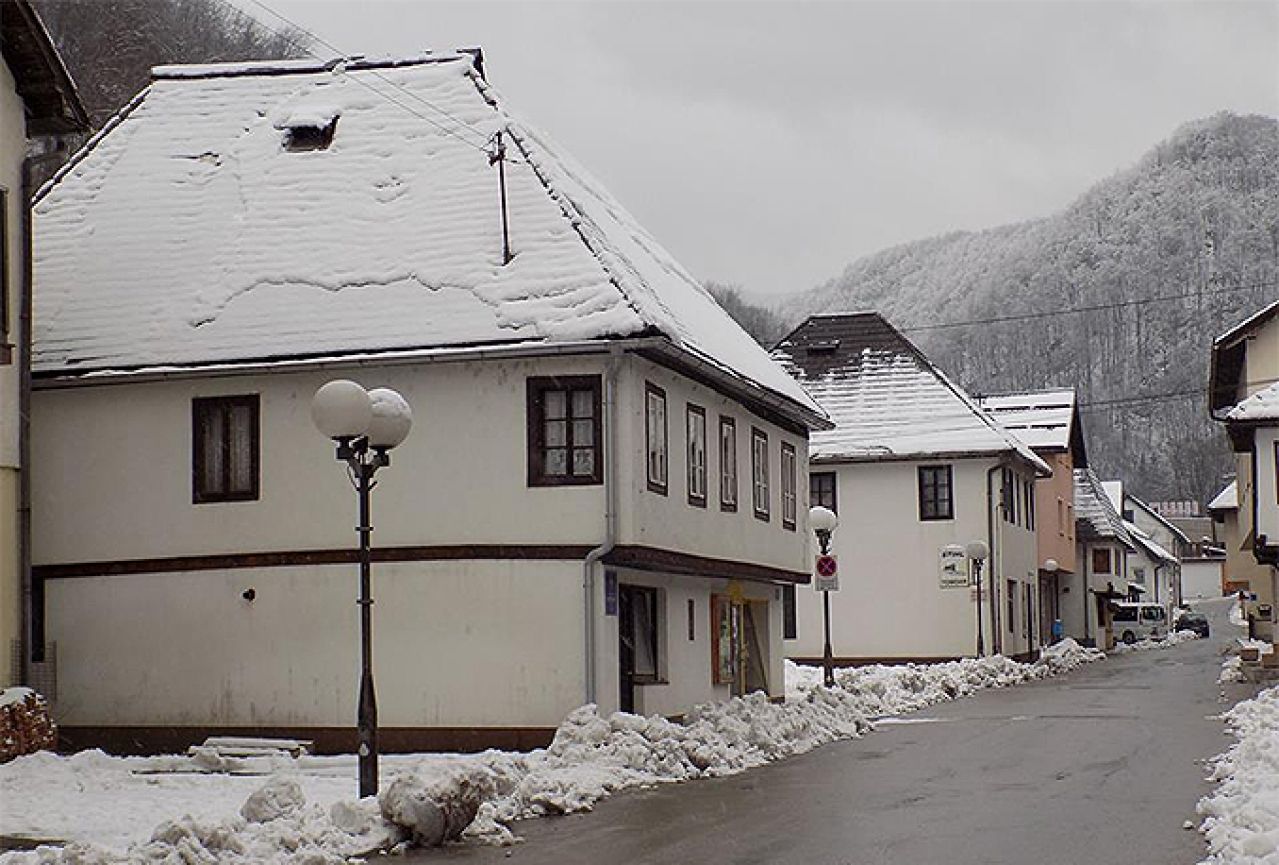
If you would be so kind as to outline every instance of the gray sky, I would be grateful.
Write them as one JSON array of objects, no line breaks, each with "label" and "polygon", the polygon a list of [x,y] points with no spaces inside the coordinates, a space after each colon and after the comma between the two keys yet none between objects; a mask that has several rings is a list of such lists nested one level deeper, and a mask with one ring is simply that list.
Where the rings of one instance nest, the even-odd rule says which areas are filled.
[{"label": "gray sky", "polygon": [[[1083,2],[1075,0],[796,2],[573,2],[265,0],[270,7],[348,53],[381,54],[477,45],[485,49],[488,77],[520,117],[543,129],[587,166],[694,274],[764,294],[805,289],[834,276],[855,258],[890,245],[956,229],[976,229],[1049,214],[1064,207],[1092,183],[1129,165],[1183,122],[1226,109],[1279,115],[1279,2]],[[250,0],[238,1],[265,22],[279,25]]]}]

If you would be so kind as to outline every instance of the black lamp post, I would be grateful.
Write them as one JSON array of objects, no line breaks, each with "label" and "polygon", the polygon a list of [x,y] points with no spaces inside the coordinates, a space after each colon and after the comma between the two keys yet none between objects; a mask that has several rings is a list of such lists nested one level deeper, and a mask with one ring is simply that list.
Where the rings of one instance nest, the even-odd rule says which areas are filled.
[{"label": "black lamp post", "polygon": [[359,597],[361,636],[361,672],[358,703],[358,747],[359,795],[363,798],[377,795],[378,788],[377,708],[372,665],[371,516],[371,492],[376,471],[390,465],[390,450],[402,443],[411,429],[412,415],[407,402],[395,391],[383,388],[370,391],[351,381],[337,380],[320,387],[312,401],[312,416],[317,429],[336,442],[336,458],[347,465],[352,484],[357,491],[359,521],[356,529],[359,539]]},{"label": "black lamp post", "polygon": [[969,543],[966,548],[966,553],[974,568],[974,576],[973,583],[976,594],[976,657],[985,657],[985,651],[982,621],[982,569],[984,562],[989,557],[989,546],[983,541],[977,540]]},{"label": "black lamp post", "polygon": [[[821,506],[815,506],[809,510],[809,523],[818,541],[820,552],[823,557],[828,555],[831,537],[838,524],[838,517],[832,510]],[[824,653],[823,657],[824,685],[832,688],[835,683],[833,671],[833,655],[831,641],[830,588],[820,589],[823,596],[824,630]]]}]

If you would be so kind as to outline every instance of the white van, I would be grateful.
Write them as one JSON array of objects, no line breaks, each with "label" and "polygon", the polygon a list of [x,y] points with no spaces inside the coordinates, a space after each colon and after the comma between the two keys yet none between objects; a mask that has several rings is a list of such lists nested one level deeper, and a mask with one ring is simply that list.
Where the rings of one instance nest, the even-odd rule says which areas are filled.
[{"label": "white van", "polygon": [[1168,632],[1167,611],[1160,605],[1155,603],[1133,602],[1116,602],[1111,605],[1112,617],[1112,630],[1117,640],[1129,645],[1145,638],[1160,638]]}]

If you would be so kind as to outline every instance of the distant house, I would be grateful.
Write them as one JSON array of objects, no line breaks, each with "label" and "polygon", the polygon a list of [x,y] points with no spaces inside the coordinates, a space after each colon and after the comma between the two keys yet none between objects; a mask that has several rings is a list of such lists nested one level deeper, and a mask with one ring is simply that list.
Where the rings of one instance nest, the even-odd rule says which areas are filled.
[{"label": "distant house", "polygon": [[[1257,592],[1271,599],[1271,625],[1279,562],[1279,302],[1275,302],[1215,339],[1212,350],[1209,389],[1209,404],[1212,417],[1225,425],[1236,455],[1236,503],[1237,524],[1233,532],[1235,542],[1249,550],[1268,578],[1254,571],[1248,578],[1250,586],[1269,582],[1269,592]],[[1226,569],[1230,572],[1229,548]]]},{"label": "distant house", "polygon": [[1083,430],[1074,389],[1054,390],[983,397],[978,403],[1016,437],[1031,448],[1052,470],[1052,475],[1035,481],[1036,531],[1040,625],[1039,634],[1042,643],[1051,642],[1053,621],[1062,619],[1063,584],[1078,572],[1079,560],[1076,552],[1074,486],[1074,469],[1088,466]]},{"label": "distant house", "polygon": [[43,661],[43,647],[31,644],[26,607],[30,595],[29,526],[25,519],[30,475],[24,471],[31,436],[23,424],[28,396],[30,291],[26,276],[30,250],[27,207],[42,165],[58,155],[62,138],[86,131],[89,120],[73,83],[37,13],[27,0],[0,1],[0,650],[0,688],[20,680],[44,688],[46,684],[33,675],[32,663]]},{"label": "distant house", "polygon": [[[778,344],[773,354],[829,414],[836,428],[812,435],[809,468],[810,502],[836,511],[841,521],[831,544],[840,564],[840,590],[831,596],[833,653],[840,664],[972,657],[977,650],[977,594],[970,585],[966,558],[952,550],[978,540],[989,544],[991,559],[984,564],[981,614],[983,650],[1026,656],[1040,645],[1036,536],[1035,477],[1049,475],[1049,466],[938,370],[912,343],[877,313],[812,316]],[[822,600],[813,588],[796,587],[795,615],[787,624],[786,654],[798,660],[815,661],[823,655]]]},{"label": "distant house", "polygon": [[[538,132],[511,119],[485,79],[478,51],[381,60],[159,68],[151,84],[65,169],[38,202],[35,483],[36,561],[47,635],[59,648],[57,715],[68,743],[130,749],[176,748],[215,732],[285,733],[314,739],[323,751],[353,747],[358,657],[353,494],[330,446],[311,425],[308,406],[318,386],[340,376],[402,392],[418,419],[374,491],[374,653],[384,747],[394,749],[543,745],[566,713],[581,704],[676,716],[695,703],[756,689],[782,699],[782,590],[809,581],[805,472],[810,429],[830,426],[819,407],[608,194]],[[507,146],[505,166],[491,164],[498,132]],[[448,108],[434,123],[423,103]]]},{"label": "distant house", "polygon": [[1102,486],[1113,506],[1119,513],[1135,547],[1127,562],[1126,577],[1130,599],[1156,602],[1169,610],[1178,603],[1178,587],[1180,583],[1180,560],[1175,550],[1179,549],[1184,534],[1138,498],[1127,491],[1124,482],[1117,481],[1103,481]]},{"label": "distant house", "polygon": [[1108,648],[1114,645],[1115,636],[1112,627],[1110,603],[1129,599],[1128,556],[1136,551],[1136,544],[1093,469],[1075,469],[1076,535],[1081,566],[1078,578],[1062,589],[1074,598],[1063,602],[1063,619],[1066,633],[1086,644]]}]

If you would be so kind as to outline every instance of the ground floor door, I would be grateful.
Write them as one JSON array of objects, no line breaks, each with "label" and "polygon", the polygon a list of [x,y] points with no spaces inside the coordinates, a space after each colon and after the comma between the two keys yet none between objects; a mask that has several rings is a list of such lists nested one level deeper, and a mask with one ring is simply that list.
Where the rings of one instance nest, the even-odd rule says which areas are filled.
[{"label": "ground floor door", "polygon": [[618,588],[619,682],[619,710],[634,714],[637,710],[636,685],[657,681],[657,614],[658,592],[655,588],[621,584]]}]

